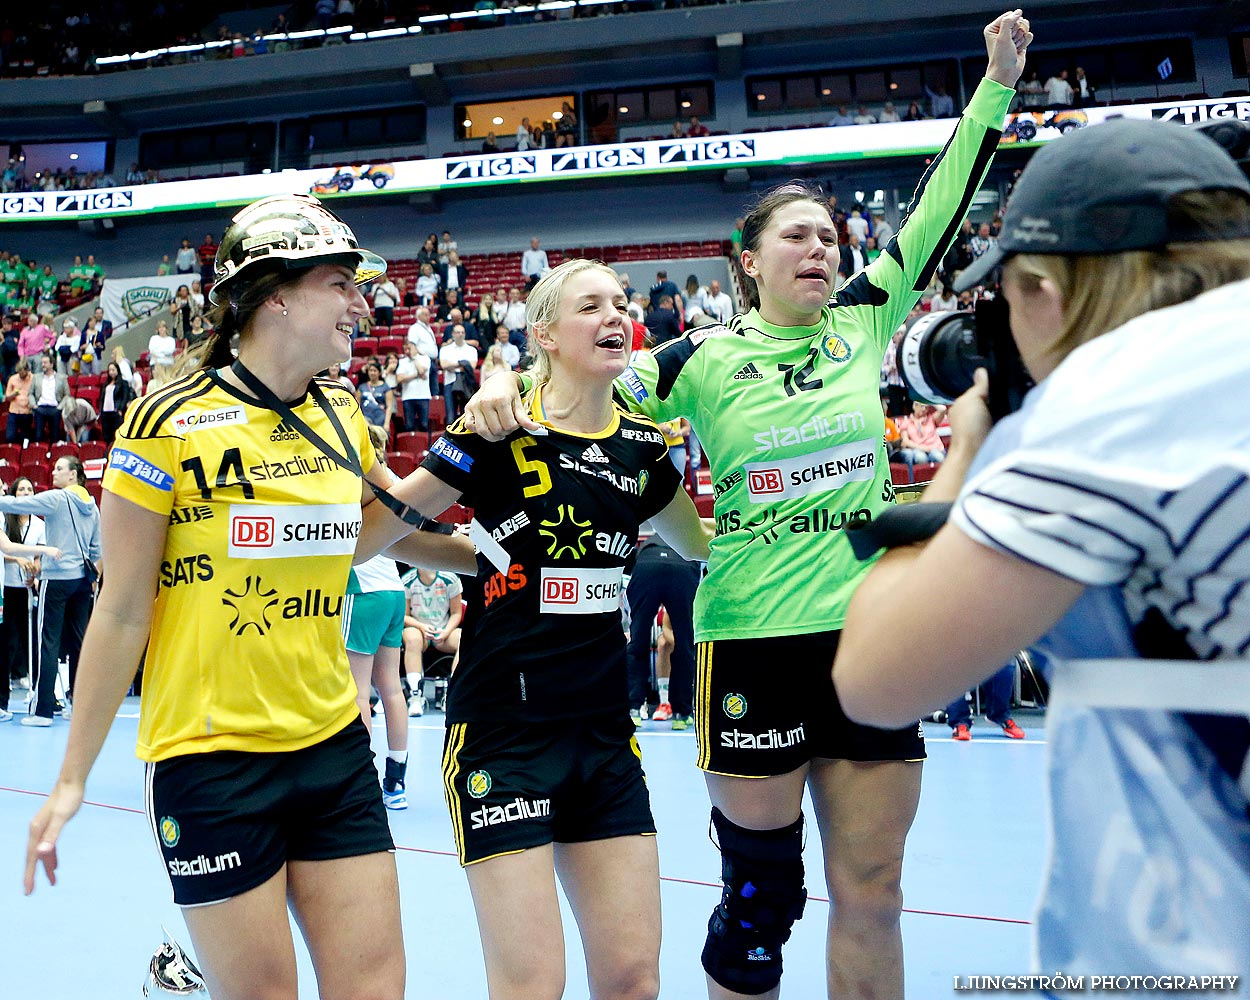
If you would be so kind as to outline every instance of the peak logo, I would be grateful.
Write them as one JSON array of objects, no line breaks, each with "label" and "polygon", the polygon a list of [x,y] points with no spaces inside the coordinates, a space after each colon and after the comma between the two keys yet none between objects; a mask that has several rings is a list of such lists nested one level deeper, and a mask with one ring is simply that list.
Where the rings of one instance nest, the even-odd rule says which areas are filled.
[{"label": "peak logo", "polygon": [[553,155],[551,172],[567,172],[609,169],[616,167],[635,167],[645,165],[645,146],[620,146],[606,149],[580,148]]},{"label": "peak logo", "polygon": [[679,163],[733,161],[752,160],[756,158],[755,140],[742,139],[692,139],[660,145],[659,163]]},{"label": "peak logo", "polygon": [[511,156],[490,156],[461,160],[450,160],[446,165],[446,180],[468,180],[537,174],[537,157],[532,155],[513,155]]}]

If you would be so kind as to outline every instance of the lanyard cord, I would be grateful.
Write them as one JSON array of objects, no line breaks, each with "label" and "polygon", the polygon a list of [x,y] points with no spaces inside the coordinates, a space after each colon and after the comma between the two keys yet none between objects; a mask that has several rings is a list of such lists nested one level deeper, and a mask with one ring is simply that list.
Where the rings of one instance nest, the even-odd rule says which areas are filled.
[{"label": "lanyard cord", "polygon": [[370,487],[376,498],[403,522],[418,528],[424,527],[428,519],[365,477],[360,460],[344,427],[315,380],[309,382],[308,393],[330,421],[344,450],[341,454],[318,434],[267,386],[239,360],[235,360],[230,369],[250,391],[267,407],[277,412],[282,419],[295,429],[323,454],[344,469],[363,479]]}]

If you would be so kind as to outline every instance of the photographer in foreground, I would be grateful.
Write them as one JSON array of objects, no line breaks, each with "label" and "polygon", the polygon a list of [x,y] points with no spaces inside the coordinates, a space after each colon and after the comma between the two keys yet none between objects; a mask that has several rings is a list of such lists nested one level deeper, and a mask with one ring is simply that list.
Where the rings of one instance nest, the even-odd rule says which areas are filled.
[{"label": "photographer in foreground", "polygon": [[[985,373],[952,409],[952,450],[925,500],[953,502],[950,520],[926,545],[897,548],[880,559],[852,600],[832,673],[846,713],[861,723],[893,727],[944,704],[1042,636],[1053,666],[1049,742],[1054,844],[1037,923],[1040,964],[1072,973],[1172,973],[1210,968],[1234,974],[1250,970],[1250,718],[1250,607],[1246,585],[1250,578],[1250,429],[1243,412],[1250,371],[1246,331],[1250,284],[1250,186],[1231,157],[1207,135],[1165,123],[1120,119],[1060,139],[1040,150],[1018,180],[998,246],[960,279],[969,286],[1001,263],[1014,340],[1037,385],[1020,410],[990,430]],[[899,629],[892,608],[912,608],[908,629]]]}]

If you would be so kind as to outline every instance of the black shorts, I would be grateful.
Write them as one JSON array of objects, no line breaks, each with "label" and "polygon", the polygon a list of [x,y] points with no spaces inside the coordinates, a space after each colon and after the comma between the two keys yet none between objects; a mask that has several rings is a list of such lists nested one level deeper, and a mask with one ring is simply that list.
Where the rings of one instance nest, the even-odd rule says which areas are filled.
[{"label": "black shorts", "polygon": [[789,773],[816,758],[858,761],[919,761],[927,757],[920,722],[892,731],[852,723],[843,712],[832,682],[831,671],[840,630],[802,635],[698,643],[695,713],[699,768],[709,772],[740,777],[765,777]]},{"label": "black shorts", "polygon": [[656,833],[638,745],[630,716],[623,712],[611,716],[521,724],[485,722],[455,723],[447,729],[443,759],[443,782],[460,861],[463,866],[550,843],[588,842],[621,836]]},{"label": "black shorts", "polygon": [[356,719],[335,735],[302,750],[270,753],[225,751],[180,756],[147,765],[146,811],[173,888],[175,903],[184,907],[224,901],[265,883],[290,860],[326,860],[394,850],[368,734]]}]

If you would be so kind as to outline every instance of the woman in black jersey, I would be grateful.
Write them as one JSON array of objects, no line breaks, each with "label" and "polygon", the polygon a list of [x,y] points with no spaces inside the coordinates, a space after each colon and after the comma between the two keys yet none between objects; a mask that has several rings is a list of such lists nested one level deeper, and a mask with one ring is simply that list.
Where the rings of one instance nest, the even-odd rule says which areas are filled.
[{"label": "woman in black jersey", "polygon": [[[553,871],[558,875],[579,923],[592,997],[644,1000],[658,996],[660,906],[655,832],[629,708],[620,611],[623,567],[647,518],[686,558],[706,558],[712,525],[700,521],[655,424],[614,404],[611,385],[627,364],[630,340],[625,297],[612,270],[594,261],[572,260],[551,271],[532,290],[527,306],[536,381],[527,403],[538,429],[490,444],[460,420],[435,445],[421,468],[390,492],[418,511],[432,516],[459,498],[476,512],[473,534],[480,550],[478,575],[468,589],[459,663],[450,685],[443,776],[459,853],[475,901],[491,1000],[560,998],[564,987],[564,945]],[[367,520],[356,558],[367,556],[405,529],[388,516]]]}]

